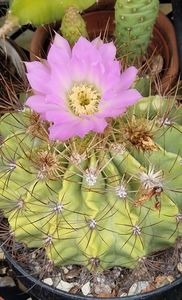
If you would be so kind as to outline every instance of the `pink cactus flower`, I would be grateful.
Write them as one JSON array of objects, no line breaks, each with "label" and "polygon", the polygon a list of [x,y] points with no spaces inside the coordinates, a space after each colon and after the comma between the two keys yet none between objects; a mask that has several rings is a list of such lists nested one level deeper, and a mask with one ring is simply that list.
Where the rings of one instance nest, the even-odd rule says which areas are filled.
[{"label": "pink cactus flower", "polygon": [[140,94],[137,90],[130,88],[136,77],[137,70],[134,66],[121,73],[120,68],[120,62],[116,60],[116,49],[113,43],[104,43],[98,38],[91,42],[82,37],[78,41],[71,50],[67,41],[57,33],[50,49],[46,60],[38,62],[30,62],[26,63],[27,71],[27,77],[33,90],[34,94],[27,99],[26,105],[30,107],[35,111],[39,113],[43,119],[52,122],[49,131],[49,136],[51,140],[59,140],[63,141],[75,136],[83,137],[90,131],[102,133],[106,127],[108,117],[116,117],[124,113],[128,107],[141,98]]}]

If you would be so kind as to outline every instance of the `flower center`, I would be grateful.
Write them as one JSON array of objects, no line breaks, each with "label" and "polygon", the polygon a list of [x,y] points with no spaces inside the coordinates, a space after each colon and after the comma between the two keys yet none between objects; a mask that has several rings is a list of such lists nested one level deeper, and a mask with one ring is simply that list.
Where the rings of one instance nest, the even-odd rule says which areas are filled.
[{"label": "flower center", "polygon": [[69,105],[73,113],[78,116],[85,114],[87,115],[92,114],[98,111],[98,108],[101,97],[101,94],[95,86],[91,84],[85,83],[75,83],[69,93],[68,98]]}]

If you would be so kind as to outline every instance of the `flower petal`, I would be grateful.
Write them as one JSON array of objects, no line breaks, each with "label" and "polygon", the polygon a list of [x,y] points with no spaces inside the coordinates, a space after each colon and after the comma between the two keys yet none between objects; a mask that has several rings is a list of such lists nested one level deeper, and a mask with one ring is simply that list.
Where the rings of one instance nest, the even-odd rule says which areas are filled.
[{"label": "flower petal", "polygon": [[65,59],[66,61],[69,60],[71,57],[71,49],[67,40],[66,41],[63,37],[56,33],[55,36],[53,43],[50,49],[47,57],[48,63],[53,64],[61,64],[63,61],[65,64]]},{"label": "flower petal", "polygon": [[102,46],[104,44],[101,38],[100,37],[96,37],[95,39],[90,42],[98,49],[101,47],[99,46]]},{"label": "flower petal", "polygon": [[80,37],[78,41],[75,44],[72,50],[72,56],[73,58],[77,58],[80,62],[81,61],[87,62],[87,64],[94,65],[100,62],[101,60],[101,58],[98,49],[95,49],[97,48],[85,38],[84,37]]},{"label": "flower petal", "polygon": [[48,108],[47,109],[47,104],[45,104],[45,96],[41,95],[32,95],[34,96],[30,96],[27,100],[25,104],[27,104],[25,105],[31,108],[35,111],[39,113],[41,113],[47,110]]},{"label": "flower petal", "polygon": [[[113,117],[120,115],[124,112],[125,112],[127,108],[136,102],[140,99],[141,99],[141,94],[135,89],[127,89],[129,90],[125,90],[117,94],[113,95],[113,99],[112,97],[112,93],[105,94],[105,95],[100,103],[99,107],[99,111],[97,114],[98,116]],[[105,96],[105,100],[104,98]]]},{"label": "flower petal", "polygon": [[107,126],[107,123],[105,119],[102,119],[96,118],[92,120],[94,127],[93,126],[93,131],[100,133],[102,133]]},{"label": "flower petal", "polygon": [[73,136],[74,136],[75,132],[74,129],[74,125],[72,124],[71,123],[68,127],[67,123],[66,125],[62,125],[62,126],[59,125],[55,126],[57,125],[52,125],[49,129],[49,138],[52,140],[59,140],[64,141],[68,139]]},{"label": "flower petal", "polygon": [[[67,41],[57,34],[49,52],[47,61],[42,63],[38,62],[27,64],[27,68],[28,72],[27,76],[34,91],[35,95],[28,98],[26,104],[42,115],[41,118],[47,120],[52,124],[50,128],[50,138],[53,139],[65,140],[74,136],[84,137],[88,132],[92,131],[100,133],[103,132],[107,125],[107,117],[116,117],[124,113],[128,107],[141,98],[140,92],[130,88],[136,76],[137,71],[135,67],[131,67],[121,74],[120,67],[120,62],[116,60],[116,49],[113,43],[104,43],[98,38],[92,42],[82,37],[80,38],[71,51]],[[85,115],[76,115],[70,109],[70,105],[69,101],[75,101],[75,105],[85,105]],[[82,100],[88,97],[88,101],[83,102]],[[67,97],[71,92],[73,97]],[[90,110],[93,104],[95,109]],[[92,115],[89,111],[93,111]]]},{"label": "flower petal", "polygon": [[104,59],[106,63],[114,61],[116,58],[116,48],[113,42],[107,43],[103,43],[103,42],[100,37],[97,37],[91,42],[99,52],[101,55],[102,59]]},{"label": "flower petal", "polygon": [[128,89],[132,84],[136,78],[136,76],[138,72],[138,70],[134,67],[132,66],[130,67],[124,71],[121,75],[120,82],[120,88],[123,89]]},{"label": "flower petal", "polygon": [[47,120],[53,122],[54,122],[55,125],[59,124],[59,125],[61,124],[73,122],[78,121],[78,117],[77,117],[69,112],[64,111],[57,109],[58,110],[47,111],[45,114]]},{"label": "flower petal", "polygon": [[66,95],[66,94],[72,86],[73,84],[72,73],[71,66],[72,65],[68,62],[61,66],[59,65],[54,65],[52,68],[52,72],[51,72],[49,84],[51,88],[51,94],[62,98],[64,99]]},{"label": "flower petal", "polygon": [[34,62],[27,62],[25,63],[27,70],[27,77],[29,82],[31,86],[35,92],[43,93],[44,94],[49,93],[50,89],[49,85],[47,83],[49,82],[50,78],[50,70],[49,66],[46,61],[41,62],[43,63],[36,61],[32,61]]},{"label": "flower petal", "polygon": [[53,94],[50,94],[45,97],[45,102],[48,104],[53,104],[58,105],[54,107],[58,107],[63,110],[67,108],[66,104],[64,100],[65,99],[61,99],[63,98],[57,96]]},{"label": "flower petal", "polygon": [[[64,107],[60,101],[60,99],[59,98],[59,103],[56,103],[55,98],[54,96],[45,96],[40,94],[36,94],[36,95],[31,96],[27,99],[26,104],[26,105],[30,107],[34,110],[39,113],[45,113],[48,111],[56,111],[59,109],[64,109]],[[53,101],[50,101],[51,100]]]},{"label": "flower petal", "polygon": [[69,44],[67,40],[65,39],[59,34],[55,32],[55,35],[53,44],[61,49],[65,52],[66,52],[69,57],[71,57],[71,49]]},{"label": "flower petal", "polygon": [[102,120],[94,118],[90,119],[84,119],[78,118],[71,122],[61,122],[61,121],[56,124],[52,125],[50,128],[50,138],[53,140],[59,139],[63,141],[70,138],[74,136],[78,136],[82,138],[88,133],[88,132],[93,131],[100,133],[104,131],[105,127],[107,126],[107,122],[104,119]]},{"label": "flower petal", "polygon": [[61,140],[63,141],[75,136],[78,136],[82,138],[87,133],[91,130],[93,126],[91,122],[86,122],[86,120],[82,120],[84,121],[78,121],[67,123],[58,124],[51,126],[49,130],[50,134],[50,139],[53,140]]}]

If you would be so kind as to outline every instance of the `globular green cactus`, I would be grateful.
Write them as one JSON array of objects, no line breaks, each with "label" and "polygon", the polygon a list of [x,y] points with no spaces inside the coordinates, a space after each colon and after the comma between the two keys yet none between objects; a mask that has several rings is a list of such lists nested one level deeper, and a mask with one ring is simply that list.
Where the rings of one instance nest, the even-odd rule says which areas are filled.
[{"label": "globular green cactus", "polygon": [[1,144],[0,149],[0,206],[9,222],[11,237],[31,248],[40,247],[45,249],[48,258],[56,265],[79,264],[84,265],[88,268],[101,270],[118,265],[132,268],[136,265],[140,258],[150,253],[172,246],[178,236],[182,234],[182,203],[181,199],[182,165],[182,141],[181,108],[177,107],[173,100],[162,99],[158,96],[151,96],[140,101],[123,116],[111,121],[103,134],[89,133],[83,140],[76,137],[64,143],[56,141],[49,141],[48,136],[49,123],[40,120],[37,114],[28,110],[5,114],[0,121]]},{"label": "globular green cactus", "polygon": [[139,75],[136,79],[133,85],[133,87],[137,89],[141,94],[144,97],[149,97],[147,96],[151,95],[151,78],[147,75],[146,75],[139,77]]},{"label": "globular green cactus", "polygon": [[133,60],[137,57],[144,55],[147,49],[152,33],[154,23],[155,23],[159,8],[159,0],[117,0],[115,7],[115,16],[116,28],[115,30],[116,40],[118,47],[118,51],[121,56],[127,56],[128,60]]},{"label": "globular green cactus", "polygon": [[82,36],[87,38],[88,36],[88,35],[85,22],[81,15],[79,13],[78,9],[74,7],[70,7],[66,10],[61,23],[61,27],[60,29],[62,36],[66,39],[67,39],[70,44],[70,45],[74,45],[77,40]]},{"label": "globular green cactus", "polygon": [[95,0],[51,0],[13,0],[11,3],[9,12],[8,12],[6,21],[4,25],[0,30],[0,36],[6,35],[9,32],[16,26],[31,23],[36,26],[38,25],[42,25],[50,23],[61,20],[63,16],[65,11],[68,7],[73,6],[81,11],[93,5],[97,1]]}]

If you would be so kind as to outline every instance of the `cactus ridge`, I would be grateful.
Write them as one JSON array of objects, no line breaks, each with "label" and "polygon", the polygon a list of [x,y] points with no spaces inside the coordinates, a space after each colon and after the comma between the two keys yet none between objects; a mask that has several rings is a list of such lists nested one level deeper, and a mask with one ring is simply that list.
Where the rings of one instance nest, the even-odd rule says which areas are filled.
[{"label": "cactus ridge", "polygon": [[134,0],[117,0],[115,7],[115,17],[116,27],[115,32],[116,40],[118,47],[118,51],[121,56],[127,55],[129,60],[134,60],[136,57],[144,55],[147,49],[152,33],[154,23],[155,23],[159,8],[159,0],[140,0],[142,1]]},{"label": "cactus ridge", "polygon": [[48,123],[40,120],[38,115],[27,109],[21,112],[5,114],[0,121],[1,136],[0,155],[0,206],[9,222],[11,235],[18,241],[30,248],[44,248],[48,258],[56,265],[81,264],[91,270],[96,267],[98,271],[118,265],[131,268],[137,264],[140,258],[155,251],[171,246],[182,231],[181,223],[182,217],[181,189],[182,175],[182,127],[180,118],[181,108],[176,107],[172,100],[162,99],[158,96],[151,96],[140,101],[123,116],[111,121],[103,134],[90,133],[83,139],[76,137],[64,143],[48,140]]}]

